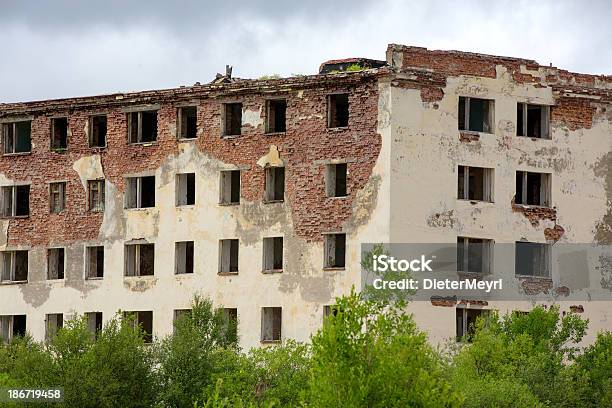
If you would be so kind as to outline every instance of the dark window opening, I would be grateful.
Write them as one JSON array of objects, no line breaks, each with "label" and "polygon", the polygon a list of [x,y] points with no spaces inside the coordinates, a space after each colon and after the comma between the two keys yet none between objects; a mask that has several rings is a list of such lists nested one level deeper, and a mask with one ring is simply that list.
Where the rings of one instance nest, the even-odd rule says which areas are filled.
[{"label": "dark window opening", "polygon": [[540,105],[535,105],[523,103],[517,103],[517,136],[524,136],[532,138],[542,138],[546,139],[550,138],[549,132],[550,114],[550,109],[548,106]]},{"label": "dark window opening", "polygon": [[263,249],[264,253],[263,264],[263,271],[279,271],[283,269],[283,237],[272,237],[270,238],[263,238]]},{"label": "dark window opening", "polygon": [[238,273],[239,239],[225,239],[220,241],[219,268],[219,273]]},{"label": "dark window opening", "polygon": [[157,111],[153,110],[154,111],[146,111],[132,112],[128,113],[128,139],[129,143],[142,143],[153,142],[157,140]]},{"label": "dark window opening", "polygon": [[227,103],[223,105],[224,107],[224,127],[223,136],[234,136],[241,135],[242,119],[242,103]]},{"label": "dark window opening", "polygon": [[551,245],[542,243],[537,243],[520,241],[515,243],[515,274],[519,275],[541,277],[550,277],[550,255]]},{"label": "dark window opening", "polygon": [[476,328],[476,322],[479,317],[485,318],[489,314],[488,310],[463,308],[456,308],[456,333],[457,341],[465,341],[470,342]]},{"label": "dark window opening", "polygon": [[90,126],[90,130],[89,147],[106,147],[107,127],[107,115],[99,115],[90,117],[91,128]]},{"label": "dark window opening", "polygon": [[458,128],[459,130],[479,132],[492,133],[493,127],[493,110],[494,102],[491,100],[467,97],[459,97]]},{"label": "dark window opening", "polygon": [[323,316],[324,320],[330,317],[331,316],[337,316],[339,309],[337,305],[325,305],[323,308]]},{"label": "dark window opening", "polygon": [[286,131],[286,112],[287,104],[286,100],[282,99],[276,100],[267,100],[267,114],[266,129],[266,133],[281,133]]},{"label": "dark window opening", "polygon": [[492,258],[492,250],[493,242],[492,240],[472,238],[462,237],[457,237],[457,270],[463,272],[468,272],[488,274],[491,270]]},{"label": "dark window opening", "polygon": [[188,107],[182,107],[178,109],[178,115],[179,121],[178,125],[179,135],[179,139],[193,139],[197,137],[197,106],[190,106]]},{"label": "dark window opening", "polygon": [[458,166],[458,198],[460,199],[492,202],[492,191],[493,169],[482,168],[478,167]]},{"label": "dark window opening", "polygon": [[58,182],[56,183],[50,183],[49,189],[50,193],[50,213],[58,214],[65,209],[66,191],[66,182]]},{"label": "dark window opening", "polygon": [[64,279],[65,259],[65,248],[49,248],[47,254],[48,280],[58,279]]},{"label": "dark window opening", "polygon": [[125,246],[126,258],[126,265],[125,276],[154,276],[154,244],[128,244]]},{"label": "dark window opening", "polygon": [[105,205],[105,180],[88,180],[88,200],[89,210],[95,212],[99,212],[104,211]]},{"label": "dark window opening", "polygon": [[328,128],[334,128],[347,127],[349,120],[349,94],[334,94],[328,96]]},{"label": "dark window opening", "polygon": [[87,278],[103,278],[104,274],[104,246],[95,246],[93,247],[87,247]]},{"label": "dark window opening", "polygon": [[12,341],[16,337],[22,337],[26,335],[26,315],[5,315],[0,317],[0,341],[8,342]]},{"label": "dark window opening", "polygon": [[348,171],[346,163],[340,163],[338,164],[331,164],[327,165],[326,183],[327,197],[342,197],[347,196],[347,179]]},{"label": "dark window opening", "polygon": [[237,333],[238,317],[237,308],[223,308],[222,310],[224,322],[223,331],[227,339],[237,339]]},{"label": "dark window opening", "polygon": [[262,333],[261,338],[262,342],[276,342],[281,341],[282,327],[282,307],[263,307],[262,310]]},{"label": "dark window opening", "polygon": [[67,149],[68,125],[68,118],[52,118],[52,134],[51,149]]},{"label": "dark window opening", "polygon": [[155,176],[146,176],[144,177],[135,177],[126,179],[126,208],[146,208],[155,207]]},{"label": "dark window opening", "polygon": [[221,178],[220,199],[221,204],[236,204],[240,202],[240,170],[230,170],[228,171],[221,171]]},{"label": "dark window opening", "polygon": [[3,134],[4,152],[5,154],[20,153],[26,153],[31,151],[31,121],[21,121],[19,122],[7,123],[3,125]]},{"label": "dark window opening", "polygon": [[103,322],[103,312],[89,312],[84,315],[86,315],[88,327],[90,331],[94,335],[94,339],[97,338],[98,333],[102,330]]},{"label": "dark window opening", "polygon": [[28,250],[20,250],[18,251],[2,251],[2,272],[0,275],[0,281],[13,282],[24,282],[28,280]]},{"label": "dark window opening", "polygon": [[265,201],[284,201],[285,181],[285,171],[284,167],[265,167]]},{"label": "dark window opening", "polygon": [[346,235],[347,234],[325,234],[325,259],[324,266],[327,268],[345,268]]},{"label": "dark window opening", "polygon": [[547,207],[550,206],[551,183],[550,181],[551,175],[544,173],[537,173],[521,171],[516,171],[516,204],[543,206]]},{"label": "dark window opening", "polygon": [[134,312],[124,312],[124,318],[130,319],[130,321],[133,325],[134,331],[138,328],[142,331],[143,339],[144,343],[152,343],[153,337],[153,311],[136,311]]},{"label": "dark window opening", "polygon": [[47,341],[51,340],[58,332],[63,326],[63,314],[46,314],[46,332],[45,337]]},{"label": "dark window opening", "polygon": [[192,274],[194,271],[194,241],[185,241],[183,242],[178,242],[175,244],[176,274]]},{"label": "dark window opening", "polygon": [[186,173],[184,174],[179,174],[177,177],[177,206],[191,205],[195,205],[195,173]]},{"label": "dark window opening", "polygon": [[19,185],[17,186],[6,186],[1,189],[1,195],[2,217],[10,217],[29,216],[29,201],[30,185]]}]

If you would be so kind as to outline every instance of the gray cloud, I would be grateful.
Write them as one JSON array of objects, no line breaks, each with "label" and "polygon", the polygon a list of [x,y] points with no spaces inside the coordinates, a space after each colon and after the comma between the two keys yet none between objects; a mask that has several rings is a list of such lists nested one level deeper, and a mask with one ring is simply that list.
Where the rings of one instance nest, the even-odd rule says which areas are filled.
[{"label": "gray cloud", "polygon": [[165,1],[127,2],[114,0],[102,2],[61,1],[37,2],[8,0],[0,4],[0,42],[3,46],[3,57],[0,66],[0,101],[5,102],[171,87],[209,81],[228,64],[233,64],[235,76],[256,77],[266,74],[314,73],[321,62],[327,59],[360,56],[383,59],[386,46],[390,42],[446,49],[453,49],[529,58],[579,72],[610,73],[612,51],[609,42],[612,37],[612,6],[607,1],[593,1],[588,4],[568,1],[531,1],[521,0],[492,2],[475,0],[461,3],[448,1],[417,2],[349,0],[331,1],[236,1],[231,2]]}]

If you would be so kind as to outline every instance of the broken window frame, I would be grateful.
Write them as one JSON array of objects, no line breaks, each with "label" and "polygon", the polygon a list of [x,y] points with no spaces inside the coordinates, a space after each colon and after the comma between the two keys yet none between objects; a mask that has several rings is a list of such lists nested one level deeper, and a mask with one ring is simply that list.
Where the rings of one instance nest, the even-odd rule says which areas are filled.
[{"label": "broken window frame", "polygon": [[[65,279],[67,262],[66,255],[66,251],[64,247],[51,247],[47,249],[47,280],[61,280]],[[55,266],[55,270],[51,269]]]},{"label": "broken window frame", "polygon": [[268,203],[279,202],[283,202],[285,193],[285,167],[281,166],[266,166],[264,169],[265,186],[264,187],[264,202]]},{"label": "broken window frame", "polygon": [[[0,342],[11,343],[16,336],[24,336],[27,332],[27,315],[0,315]],[[20,333],[16,332],[15,321],[15,317],[23,318],[23,329]]]},{"label": "broken window frame", "polygon": [[[463,273],[476,273],[484,275],[491,274],[493,270],[494,261],[493,257],[494,251],[494,241],[490,239],[485,239],[460,236],[457,239],[457,271]],[[470,264],[474,264],[470,260],[473,254],[470,250],[470,246],[475,246],[482,245],[482,249],[480,253],[481,257],[479,262],[481,265],[481,270],[471,270]]]},{"label": "broken window frame", "polygon": [[[459,96],[458,111],[458,116],[461,116],[461,101],[464,100],[463,125],[463,130],[461,127],[461,120],[458,120],[458,130],[464,132],[494,134],[495,113],[494,115],[495,107],[495,100],[493,99],[479,98],[467,96]],[[486,117],[483,114],[482,130],[472,130],[470,124],[470,100],[480,100],[485,101],[488,105],[488,111]]]},{"label": "broken window frame", "polygon": [[[69,117],[64,116],[51,118],[51,131],[50,150],[55,151],[62,151],[68,149],[68,139],[70,131],[70,126],[68,118]],[[64,119],[66,123],[65,138],[60,134],[58,137],[58,133],[61,133],[57,127],[58,125],[58,121],[63,121]]]},{"label": "broken window frame", "polygon": [[[550,106],[546,105],[532,104],[524,102],[517,102],[517,116],[516,137],[525,137],[535,139],[551,139],[550,126],[551,111]],[[530,135],[527,134],[527,130],[529,129],[528,114],[530,107],[536,107],[540,109],[540,124],[539,128],[540,136]]]},{"label": "broken window frame", "polygon": [[[85,246],[85,279],[93,280],[102,279],[104,278],[104,267],[105,249],[103,245],[96,245],[92,246]],[[102,258],[100,263],[99,255],[100,254],[100,249]]]},{"label": "broken window frame", "polygon": [[[124,267],[124,277],[138,277],[155,276],[155,243],[150,243],[138,242],[136,243],[126,243],[124,247],[125,260]],[[151,268],[151,273],[143,274],[142,265],[142,255],[143,246],[147,246],[147,248],[151,248],[152,253]]]},{"label": "broken window frame", "polygon": [[[196,201],[196,180],[195,173],[180,173],[176,175],[176,184],[175,193],[176,191],[175,205],[178,207],[191,206],[195,205]],[[193,183],[192,193],[194,197],[190,197],[190,189],[189,187],[190,183]]]},{"label": "broken window frame", "polygon": [[178,275],[193,275],[195,271],[195,241],[179,241],[175,243],[175,274]]},{"label": "broken window frame", "polygon": [[49,205],[51,214],[59,214],[66,209],[66,193],[67,183],[64,181],[57,182],[49,182]]},{"label": "broken window frame", "polygon": [[53,313],[45,315],[45,341],[48,342],[52,340],[63,326],[64,321],[64,317],[62,313]]},{"label": "broken window frame", "polygon": [[[29,276],[29,252],[26,250],[7,250],[5,251],[0,251],[0,283],[27,283]],[[25,279],[18,279],[18,256],[25,256]]]},{"label": "broken window frame", "polygon": [[103,212],[105,209],[105,179],[95,179],[93,180],[88,180],[88,210],[92,212]]},{"label": "broken window frame", "polygon": [[[552,245],[547,243],[534,242],[528,241],[515,241],[515,276],[535,278],[550,279],[552,278]],[[538,253],[531,259],[531,268],[533,271],[544,272],[537,274],[529,274],[524,270],[519,271],[520,266],[518,260],[520,248],[522,246],[526,247],[528,246],[532,246],[532,248],[537,248]]]},{"label": "broken window frame", "polygon": [[[265,102],[266,115],[265,128],[265,134],[271,135],[278,134],[285,134],[287,129],[287,99],[283,98],[275,98],[271,99],[267,99]],[[284,105],[283,121],[282,129],[278,130],[277,125],[276,116],[278,112],[273,108],[275,104],[279,104]]]},{"label": "broken window frame", "polygon": [[[458,165],[457,172],[458,187],[457,196],[459,200],[493,203],[494,181],[494,168],[489,168],[473,166]],[[482,187],[483,185],[482,199],[472,198],[469,197],[470,189],[470,168],[478,169],[482,170],[483,174]],[[460,173],[463,167],[463,185],[460,184],[461,180]]]},{"label": "broken window frame", "polygon": [[[177,106],[177,122],[176,127],[177,139],[183,141],[189,141],[197,139],[198,135],[197,117],[198,113],[198,105],[186,105],[182,106]],[[189,136],[189,121],[184,119],[189,117],[186,111],[191,109],[195,109],[195,124],[193,136]]]},{"label": "broken window frame", "polygon": [[283,271],[284,261],[284,238],[280,235],[275,237],[267,237],[263,238],[263,248],[262,271],[265,273],[279,273]]},{"label": "broken window frame", "polygon": [[[2,218],[22,218],[29,217],[30,213],[29,205],[30,201],[29,197],[30,193],[30,184],[17,184],[13,185],[0,187],[0,208],[2,211]],[[27,187],[27,202],[28,204],[27,213],[23,214],[18,214],[18,194],[19,190],[25,187]]]},{"label": "broken window frame", "polygon": [[[346,258],[347,250],[346,233],[340,233],[337,232],[333,233],[324,233],[324,269],[329,270],[337,270],[346,268]],[[338,240],[341,236],[342,245],[338,245]],[[339,254],[340,248],[343,248],[343,254]]]},{"label": "broken window frame", "polygon": [[[153,336],[154,320],[153,311],[123,311],[123,319],[127,318],[132,319],[131,321],[133,329],[135,330],[139,327],[141,328],[143,336],[143,340],[145,344],[151,344],[153,341]],[[143,314],[145,313],[150,316],[150,320],[151,324],[150,331],[146,330],[144,323]]]},{"label": "broken window frame", "polygon": [[239,274],[239,239],[221,239],[219,242],[219,255],[218,274],[224,275]]},{"label": "broken window frame", "polygon": [[[490,313],[489,309],[471,308],[457,306],[456,309],[455,319],[456,327],[456,335],[455,337],[457,342],[464,342],[471,343],[471,339],[474,333],[476,321],[480,317],[486,319]],[[475,314],[471,320],[470,318],[470,313]]]},{"label": "broken window frame", "polygon": [[[128,140],[128,144],[134,145],[143,144],[153,144],[157,142],[158,134],[158,109],[145,109],[129,112],[127,112]],[[154,130],[153,135],[147,135],[151,138],[147,137],[147,140],[143,140],[143,114],[151,114],[155,113],[155,126],[151,129]],[[135,129],[136,135],[133,134]],[[136,124],[134,124],[134,120],[136,120]]]},{"label": "broken window frame", "polygon": [[282,340],[282,307],[261,307],[261,343],[280,343]]},{"label": "broken window frame", "polygon": [[[137,176],[135,177],[127,177],[126,180],[125,208],[126,209],[135,209],[154,208],[156,205],[156,176]],[[142,186],[144,178],[153,177],[153,206],[143,206],[143,190]],[[130,184],[136,182],[135,192],[132,191],[134,187]],[[135,206],[130,205],[135,202]],[[135,194],[135,201],[134,199],[133,194]]]},{"label": "broken window frame", "polygon": [[[31,130],[32,120],[17,120],[12,122],[6,123],[2,123],[2,131],[3,155],[20,155],[27,154],[31,153],[32,147]],[[19,124],[23,123],[28,123],[30,128],[28,138],[27,144],[29,147],[29,150],[17,151],[18,143],[18,130]]]},{"label": "broken window frame", "polygon": [[[238,137],[242,135],[242,124],[243,116],[242,112],[243,108],[243,102],[227,102],[222,104],[222,138]],[[238,121],[233,118],[235,113],[231,110],[236,109],[238,105],[240,109],[240,113],[239,118],[241,124],[233,123]],[[234,129],[234,125],[238,125],[236,129]]]},{"label": "broken window frame", "polygon": [[[327,129],[345,129],[349,127],[350,121],[350,92],[339,92],[337,93],[330,94],[326,96],[327,104]],[[338,102],[334,100],[340,96],[346,96],[347,100],[346,106],[346,118],[342,117],[338,118],[337,112],[338,110],[337,106]]]},{"label": "broken window frame", "polygon": [[[108,129],[108,118],[107,114],[97,114],[89,116],[89,135],[88,139],[89,147],[95,149],[102,149],[107,147]],[[97,121],[101,118],[104,118],[103,122],[105,126],[101,127],[99,123],[96,125]],[[103,138],[103,143],[99,143],[101,138]],[[101,130],[101,129],[104,129],[103,136]]]},{"label": "broken window frame", "polygon": [[[347,162],[339,162],[337,163],[330,163],[326,165],[325,178],[326,194],[328,198],[344,198],[349,195],[348,182],[349,171]],[[339,173],[337,169],[344,169],[344,170]],[[341,183],[342,179],[343,178],[344,184]],[[339,175],[343,174],[343,176]]]},{"label": "broken window frame", "polygon": [[[241,171],[237,169],[233,169],[229,170],[221,170],[220,174],[219,205],[236,205],[240,204],[241,188]],[[235,191],[235,187],[237,187],[237,192]]]},{"label": "broken window frame", "polygon": [[[522,181],[521,182],[522,186],[520,197],[518,193],[519,186],[517,183],[515,190],[515,204],[526,206],[552,208],[552,173],[547,173],[537,172],[517,170],[515,180],[516,180],[521,172]],[[539,189],[540,191],[538,204],[532,204],[528,203],[528,175],[540,175],[540,184]]]}]

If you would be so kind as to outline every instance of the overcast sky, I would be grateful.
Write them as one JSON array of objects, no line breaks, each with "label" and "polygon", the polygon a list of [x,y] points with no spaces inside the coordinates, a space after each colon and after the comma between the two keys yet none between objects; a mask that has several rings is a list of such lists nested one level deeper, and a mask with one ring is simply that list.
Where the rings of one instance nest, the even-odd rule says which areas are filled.
[{"label": "overcast sky", "polygon": [[579,72],[612,74],[612,1],[521,1],[440,1],[344,0],[192,1],[150,0],[141,2],[110,0],[93,2],[62,0],[50,1],[0,0],[0,103],[174,87],[208,82],[228,64],[234,65],[234,77],[256,77],[268,74],[316,73],[320,63],[329,59],[352,57],[384,58],[387,43],[422,46],[432,49],[452,49],[535,59],[539,62]]}]

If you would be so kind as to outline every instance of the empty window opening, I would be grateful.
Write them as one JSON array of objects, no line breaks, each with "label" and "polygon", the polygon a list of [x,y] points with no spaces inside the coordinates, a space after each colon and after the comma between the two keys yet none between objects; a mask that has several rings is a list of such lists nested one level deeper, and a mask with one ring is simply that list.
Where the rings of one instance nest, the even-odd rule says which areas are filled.
[{"label": "empty window opening", "polygon": [[177,274],[190,274],[194,272],[194,241],[185,241],[183,242],[176,242],[175,247],[175,257],[176,261],[175,272]]},{"label": "empty window opening", "polygon": [[132,177],[126,179],[126,208],[130,209],[133,208],[149,208],[155,206],[155,176],[146,176],[144,177]]},{"label": "empty window opening", "polygon": [[106,147],[107,127],[107,115],[97,115],[90,117],[90,128],[89,147]]},{"label": "empty window opening", "polygon": [[459,97],[458,130],[489,133],[493,133],[493,123],[494,101],[492,100],[467,97]]},{"label": "empty window opening", "polygon": [[242,103],[227,103],[223,105],[224,123],[223,136],[236,136],[241,134],[242,118]]},{"label": "empty window opening", "polygon": [[263,271],[279,271],[283,269],[283,237],[273,237],[269,238],[263,238]]},{"label": "empty window opening", "polygon": [[23,153],[31,152],[31,121],[18,121],[20,122],[7,123],[3,124],[3,132],[4,154]]},{"label": "empty window opening", "polygon": [[157,111],[154,110],[150,111],[146,111],[132,112],[128,113],[128,139],[129,143],[142,143],[153,142],[157,140]]},{"label": "empty window opening", "polygon": [[191,316],[192,310],[190,309],[175,309],[173,313],[173,330],[176,331],[176,329],[178,322],[184,319],[190,318]]},{"label": "empty window opening", "polygon": [[327,268],[345,268],[346,234],[326,234],[324,242],[325,244],[325,259],[324,266]]},{"label": "empty window opening", "polygon": [[58,214],[65,209],[66,195],[66,182],[56,182],[54,183],[50,183],[49,187],[50,195],[50,212],[54,214]]},{"label": "empty window opening", "polygon": [[265,167],[265,201],[271,202],[274,201],[284,201],[285,181],[285,171],[284,167]]},{"label": "empty window opening", "polygon": [[286,100],[282,99],[275,100],[270,100],[266,101],[267,114],[266,129],[266,133],[281,133],[286,131],[286,112],[287,104]]},{"label": "empty window opening", "polygon": [[65,248],[49,248],[47,252],[47,277],[49,280],[58,279],[64,279],[65,265]]},{"label": "empty window opening", "polygon": [[458,169],[458,198],[461,199],[467,200],[492,202],[493,169],[477,167],[459,166]]},{"label": "empty window opening", "polygon": [[347,179],[348,171],[346,163],[340,163],[338,164],[331,164],[327,165],[326,178],[326,188],[328,197],[343,197],[347,195]]},{"label": "empty window opening", "polygon": [[237,339],[237,335],[238,315],[237,308],[221,308],[224,324],[222,330],[227,338],[232,339]]},{"label": "empty window opening", "polygon": [[102,330],[103,322],[103,312],[87,312],[85,314],[87,322],[88,327],[90,331],[94,336],[94,339],[97,338],[98,333]]},{"label": "empty window opening", "polygon": [[17,251],[4,251],[0,253],[2,259],[0,279],[1,282],[24,282],[28,280],[28,250],[19,250]]},{"label": "empty window opening", "polygon": [[150,276],[154,275],[154,244],[125,244],[126,264],[125,276]]},{"label": "empty window opening", "polygon": [[52,136],[51,143],[51,149],[67,149],[68,127],[68,119],[64,117],[65,118],[53,118],[51,121]]},{"label": "empty window opening", "polygon": [[515,274],[519,275],[539,277],[551,277],[551,244],[537,243],[520,241],[515,243]]},{"label": "empty window opening", "polygon": [[550,114],[550,109],[548,106],[540,105],[535,105],[524,103],[517,103],[517,136],[524,136],[532,138],[542,138],[546,139],[550,138],[549,132]]},{"label": "empty window opening", "polygon": [[58,332],[63,326],[63,314],[47,314],[45,318],[46,323],[46,327],[45,338],[48,341],[52,339]]},{"label": "empty window opening", "polygon": [[230,170],[228,171],[221,171],[220,186],[220,203],[225,204],[238,204],[240,201],[240,170]]},{"label": "empty window opening", "polygon": [[142,332],[144,343],[152,343],[153,337],[153,311],[132,311],[130,312],[124,312],[124,318],[130,319],[134,329],[135,330],[139,328]]},{"label": "empty window opening", "polygon": [[323,308],[323,316],[324,320],[330,317],[331,316],[337,316],[339,310],[337,305],[325,305]]},{"label": "empty window opening", "polygon": [[219,273],[238,273],[239,239],[225,239],[220,241],[219,248]]},{"label": "empty window opening", "polygon": [[282,307],[262,307],[262,323],[261,342],[277,342],[281,341],[282,329]]},{"label": "empty window opening", "polygon": [[468,272],[488,274],[492,268],[492,260],[493,242],[492,240],[472,238],[462,237],[457,237],[457,270],[463,272]]},{"label": "empty window opening", "polygon": [[186,173],[182,174],[178,174],[177,177],[176,202],[177,206],[191,205],[195,205],[195,173]]},{"label": "empty window opening", "polygon": [[101,179],[102,180],[88,180],[88,202],[89,210],[95,212],[99,212],[104,211],[105,205],[105,180]]},{"label": "empty window opening", "polygon": [[465,341],[470,342],[475,331],[477,319],[480,317],[485,318],[489,314],[488,310],[463,308],[456,308],[456,335],[457,341]]},{"label": "empty window opening", "polygon": [[5,315],[0,317],[0,341],[8,342],[12,341],[16,337],[21,337],[26,335],[26,315]]},{"label": "empty window opening", "polygon": [[548,207],[551,205],[551,174],[545,173],[538,173],[522,171],[516,171],[516,204],[543,206]]},{"label": "empty window opening", "polygon": [[86,273],[87,278],[92,279],[99,278],[103,278],[104,274],[104,246],[92,246],[86,248]]},{"label": "empty window opening", "polygon": [[179,122],[177,127],[179,131],[178,139],[193,139],[197,137],[197,106],[189,106],[187,107],[182,107],[178,108],[178,120]]},{"label": "empty window opening", "polygon": [[12,217],[29,216],[29,201],[30,185],[18,185],[16,186],[8,186],[2,187],[0,201],[1,199],[2,211],[2,217]]},{"label": "empty window opening", "polygon": [[348,126],[349,118],[349,94],[334,94],[328,96],[328,128],[339,128]]}]

